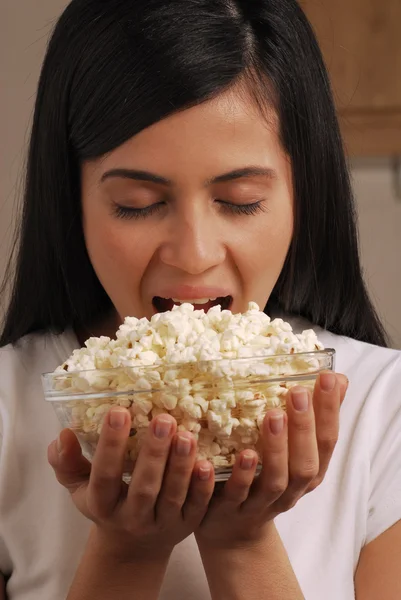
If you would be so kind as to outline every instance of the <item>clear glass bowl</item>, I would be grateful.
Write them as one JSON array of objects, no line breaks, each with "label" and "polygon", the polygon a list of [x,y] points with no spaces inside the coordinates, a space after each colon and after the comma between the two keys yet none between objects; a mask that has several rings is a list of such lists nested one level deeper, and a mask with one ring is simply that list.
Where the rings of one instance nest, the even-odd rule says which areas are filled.
[{"label": "clear glass bowl", "polygon": [[260,455],[260,426],[268,410],[279,407],[286,410],[286,395],[292,386],[301,385],[312,389],[319,371],[334,369],[335,350],[329,349],[305,353],[213,360],[197,362],[139,367],[123,367],[101,370],[48,373],[41,376],[46,400],[52,403],[62,427],[72,429],[77,436],[85,456],[91,461],[96,448],[105,414],[115,405],[125,406],[131,414],[132,426],[127,445],[123,479],[129,482],[143,436],[152,418],[161,413],[170,413],[177,421],[179,429],[192,431],[198,441],[198,458],[208,458],[214,466],[216,481],[227,481],[238,452],[250,447]]}]

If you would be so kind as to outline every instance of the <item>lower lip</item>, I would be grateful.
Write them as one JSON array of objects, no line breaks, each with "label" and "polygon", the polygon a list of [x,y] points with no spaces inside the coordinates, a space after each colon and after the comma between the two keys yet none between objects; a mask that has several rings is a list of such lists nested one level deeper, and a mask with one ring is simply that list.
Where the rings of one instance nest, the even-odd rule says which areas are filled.
[{"label": "lower lip", "polygon": [[[230,310],[232,306],[233,302],[233,298],[229,296],[225,298],[218,298],[219,302],[209,302],[205,304],[193,304],[195,310],[203,310],[206,312],[216,305],[220,305],[222,310]],[[175,305],[172,300],[165,300],[154,296],[152,303],[154,308],[157,313],[164,312],[171,310]]]}]

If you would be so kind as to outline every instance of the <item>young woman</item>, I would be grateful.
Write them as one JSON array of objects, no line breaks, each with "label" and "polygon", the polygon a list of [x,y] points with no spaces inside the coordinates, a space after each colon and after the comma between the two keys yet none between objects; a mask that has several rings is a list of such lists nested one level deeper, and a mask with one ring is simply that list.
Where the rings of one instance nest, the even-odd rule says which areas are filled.
[{"label": "young woman", "polygon": [[[3,597],[11,600],[112,598],[145,600],[268,599],[393,600],[401,595],[401,444],[400,353],[386,348],[386,337],[366,292],[359,261],[353,199],[328,79],[313,32],[296,0],[73,0],[61,16],[50,41],[39,84],[27,167],[25,200],[15,267],[8,270],[14,286],[0,341],[0,571],[4,574]],[[175,420],[162,415],[152,422],[129,487],[121,484],[122,457],[130,426],[124,409],[108,414],[92,466],[82,456],[74,434],[60,429],[52,407],[44,402],[39,374],[52,370],[90,335],[113,335],[125,316],[149,317],[173,298],[193,302],[200,298],[218,298],[235,312],[243,311],[251,300],[291,322],[294,330],[314,327],[325,346],[336,348],[338,374],[326,373],[319,378],[312,398],[301,386],[291,394],[286,415],[276,409],[266,417],[263,428],[264,468],[254,484],[255,456],[241,455],[225,488],[213,495],[213,474],[207,462],[194,463],[195,443],[190,434],[177,436]]]}]

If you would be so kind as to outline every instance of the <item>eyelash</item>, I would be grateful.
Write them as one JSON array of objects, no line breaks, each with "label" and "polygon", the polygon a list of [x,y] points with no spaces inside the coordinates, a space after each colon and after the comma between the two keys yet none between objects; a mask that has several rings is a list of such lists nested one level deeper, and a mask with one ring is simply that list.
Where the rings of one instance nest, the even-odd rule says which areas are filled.
[{"label": "eyelash", "polygon": [[[161,210],[161,208],[166,204],[163,202],[159,202],[144,208],[139,208],[127,207],[115,204],[113,212],[116,217],[122,219],[143,219],[151,216]],[[264,212],[265,208],[263,205],[263,200],[248,204],[242,205],[238,205],[226,202],[220,200],[216,200],[220,205],[223,211],[236,215],[254,215],[260,212]]]},{"label": "eyelash", "polygon": [[113,211],[116,217],[122,219],[139,219],[148,217],[159,211],[164,205],[163,203],[155,203],[148,207],[142,208],[137,208],[121,206],[116,204],[113,209]]}]

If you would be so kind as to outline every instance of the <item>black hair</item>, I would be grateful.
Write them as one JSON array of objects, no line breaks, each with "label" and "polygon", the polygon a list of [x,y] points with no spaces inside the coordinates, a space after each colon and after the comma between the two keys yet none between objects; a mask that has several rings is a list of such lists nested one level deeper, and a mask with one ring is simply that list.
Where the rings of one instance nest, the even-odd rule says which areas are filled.
[{"label": "black hair", "polygon": [[353,195],[327,72],[312,28],[296,0],[72,0],[60,18],[50,39],[39,82],[27,164],[24,204],[12,294],[0,340],[0,346],[16,342],[26,334],[39,331],[61,332],[68,327],[80,328],[105,316],[112,311],[111,302],[96,276],[86,250],[81,219],[80,186],[80,164],[85,160],[102,156],[147,127],[174,113],[208,100],[244,80],[261,108],[274,105],[279,118],[281,142],[292,163],[295,201],[295,232],[285,264],[265,311],[278,307],[291,314],[301,315],[332,332],[379,345],[386,345],[386,335],[368,296],[361,272]]}]

